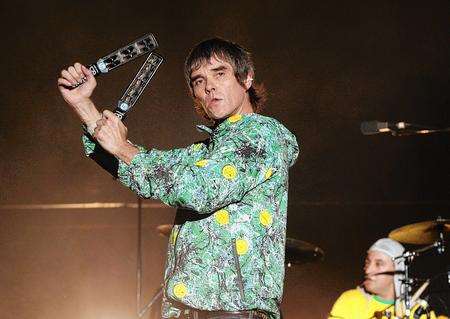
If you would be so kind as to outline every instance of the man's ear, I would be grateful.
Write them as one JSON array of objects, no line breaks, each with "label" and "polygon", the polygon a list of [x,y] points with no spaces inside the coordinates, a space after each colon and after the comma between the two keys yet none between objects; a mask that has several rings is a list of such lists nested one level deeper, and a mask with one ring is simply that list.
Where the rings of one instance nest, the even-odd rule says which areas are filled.
[{"label": "man's ear", "polygon": [[244,85],[247,91],[248,90],[249,90],[252,85],[253,81],[253,76],[254,76],[252,72],[249,72],[245,81],[244,80]]}]

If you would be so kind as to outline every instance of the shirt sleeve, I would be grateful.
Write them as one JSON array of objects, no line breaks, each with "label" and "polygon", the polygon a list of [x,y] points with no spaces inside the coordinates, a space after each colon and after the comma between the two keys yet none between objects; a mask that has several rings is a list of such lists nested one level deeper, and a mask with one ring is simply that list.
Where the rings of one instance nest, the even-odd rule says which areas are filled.
[{"label": "shirt sleeve", "polygon": [[212,146],[210,151],[205,145],[197,153],[196,145],[183,149],[163,151],[153,149],[148,151],[144,149],[134,157],[129,165],[119,160],[118,176],[121,182],[142,197],[158,199],[169,205],[190,209],[200,213],[210,213],[220,208],[241,200],[246,193],[277,174],[287,174],[287,165],[283,164],[283,143],[278,143],[275,131],[255,125],[251,125],[247,130],[233,134],[221,141],[219,145]]},{"label": "shirt sleeve", "polygon": [[82,137],[82,142],[84,149],[85,155],[93,160],[100,166],[108,172],[115,178],[117,178],[118,164],[119,166],[118,160],[112,155],[106,151],[86,132]]}]

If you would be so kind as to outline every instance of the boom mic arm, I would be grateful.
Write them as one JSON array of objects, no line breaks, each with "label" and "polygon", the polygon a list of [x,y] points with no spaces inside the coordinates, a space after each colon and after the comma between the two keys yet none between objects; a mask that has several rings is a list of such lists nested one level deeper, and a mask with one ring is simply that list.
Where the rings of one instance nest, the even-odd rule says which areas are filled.
[{"label": "boom mic arm", "polygon": [[389,132],[394,136],[415,135],[422,134],[426,134],[438,132],[449,132],[450,128],[444,128],[442,129],[430,126],[415,124],[404,122],[391,122],[369,121],[361,122],[360,128],[363,135],[370,135],[382,133]]}]

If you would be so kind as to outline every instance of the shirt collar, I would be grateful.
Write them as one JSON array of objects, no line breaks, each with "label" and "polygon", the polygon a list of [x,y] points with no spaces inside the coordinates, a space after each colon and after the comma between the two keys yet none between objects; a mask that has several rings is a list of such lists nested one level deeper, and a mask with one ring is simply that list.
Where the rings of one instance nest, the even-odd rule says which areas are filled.
[{"label": "shirt collar", "polygon": [[212,127],[211,127],[204,125],[196,125],[197,130],[200,132],[205,132],[209,134],[210,136],[213,132],[213,131]]},{"label": "shirt collar", "polygon": [[373,298],[377,301],[384,304],[391,305],[395,303],[395,300],[381,298],[381,297],[377,295],[373,295]]},{"label": "shirt collar", "polygon": [[245,115],[237,114],[233,115],[229,117],[218,125],[209,126],[203,125],[196,125],[197,130],[200,132],[205,132],[209,134],[210,135],[214,135],[223,131],[230,127],[236,126],[237,125],[247,117],[255,113],[250,113],[248,114],[243,114]]}]

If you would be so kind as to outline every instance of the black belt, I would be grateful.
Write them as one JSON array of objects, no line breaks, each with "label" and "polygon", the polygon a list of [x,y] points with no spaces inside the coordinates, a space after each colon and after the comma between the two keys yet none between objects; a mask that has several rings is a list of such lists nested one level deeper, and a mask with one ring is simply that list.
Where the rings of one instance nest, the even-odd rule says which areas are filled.
[{"label": "black belt", "polygon": [[192,308],[184,308],[186,309],[181,309],[181,313],[179,319],[224,319],[228,318],[233,319],[270,319],[269,315],[264,311],[260,310],[253,310],[231,311],[211,311],[199,310]]}]

